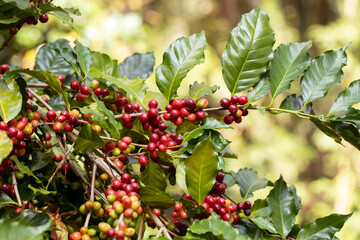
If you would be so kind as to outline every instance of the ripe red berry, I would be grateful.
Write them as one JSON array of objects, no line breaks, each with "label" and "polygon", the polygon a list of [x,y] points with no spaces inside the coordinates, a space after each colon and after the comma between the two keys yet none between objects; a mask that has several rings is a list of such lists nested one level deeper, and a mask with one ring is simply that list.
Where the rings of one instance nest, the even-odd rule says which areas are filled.
[{"label": "ripe red berry", "polygon": [[237,104],[239,99],[240,98],[236,95],[233,95],[230,100],[232,104]]},{"label": "ripe red berry", "polygon": [[64,130],[67,132],[72,132],[74,128],[69,122],[66,122],[64,126]]},{"label": "ripe red berry", "polygon": [[159,144],[158,147],[157,147],[160,152],[166,152],[167,148],[164,144]]},{"label": "ripe red berry", "polygon": [[140,156],[138,160],[140,165],[142,166],[146,166],[148,163],[149,162],[147,157],[145,156]]},{"label": "ripe red berry", "polygon": [[181,211],[180,213],[180,217],[183,219],[187,219],[188,217],[187,213],[185,211]]},{"label": "ripe red berry", "polygon": [[171,217],[174,218],[178,218],[180,215],[180,213],[176,211],[172,211],[171,213]]},{"label": "ripe red berry", "polygon": [[155,151],[157,147],[155,143],[151,142],[147,145],[147,150],[151,152]]},{"label": "ripe red berry", "polygon": [[153,211],[154,212],[156,216],[160,216],[161,214],[161,213],[160,209],[158,209],[154,208]]},{"label": "ripe red berry", "polygon": [[230,124],[235,120],[233,119],[235,119],[233,115],[227,114],[229,115],[224,116],[223,121],[224,123],[229,125]]},{"label": "ripe red berry", "polygon": [[165,110],[168,112],[170,112],[175,108],[170,104],[169,104],[165,106]]},{"label": "ripe red berry", "polygon": [[247,96],[240,96],[238,100],[239,105],[243,105],[247,104],[248,100]]},{"label": "ripe red berry", "polygon": [[8,130],[8,125],[3,121],[1,121],[0,124],[0,130],[6,130],[4,131]]},{"label": "ripe red berry", "polygon": [[158,106],[158,102],[157,101],[153,99],[154,100],[150,100],[148,104],[148,107],[151,108],[157,108]]},{"label": "ripe red berry", "polygon": [[251,209],[251,202],[249,201],[245,201],[244,204],[244,209]]},{"label": "ripe red berry", "polygon": [[91,88],[90,87],[86,85],[82,85],[80,88],[80,92],[85,95],[89,95],[91,92]]},{"label": "ripe red berry", "polygon": [[100,88],[96,88],[94,91],[94,93],[97,97],[98,96],[102,95],[102,89]]},{"label": "ripe red berry", "polygon": [[19,130],[15,127],[11,127],[7,130],[9,138],[15,137],[17,135],[18,131]]},{"label": "ripe red berry", "polygon": [[61,122],[65,122],[67,120],[66,116],[62,115],[60,115],[56,117],[56,121]]},{"label": "ripe red berry", "polygon": [[179,212],[183,209],[183,205],[180,203],[175,203],[174,206],[174,210],[178,212]]},{"label": "ripe red berry", "polygon": [[182,119],[180,116],[178,117],[177,118],[173,120],[173,123],[177,126],[178,126],[182,125],[183,121],[183,117]]},{"label": "ripe red berry", "polygon": [[122,115],[121,118],[124,123],[126,122],[130,122],[131,121],[131,117],[130,114],[126,113]]},{"label": "ripe red berry", "polygon": [[61,83],[63,83],[65,81],[65,77],[62,75],[57,75],[59,76],[55,76],[58,78]]},{"label": "ripe red berry", "polygon": [[200,121],[204,119],[205,119],[206,115],[205,112],[202,111],[198,111],[194,114],[196,115],[196,119],[200,120]]},{"label": "ripe red berry", "polygon": [[6,64],[2,64],[0,67],[0,73],[3,74],[10,69],[9,65]]},{"label": "ripe red berry", "polygon": [[230,106],[231,102],[228,98],[222,98],[220,101],[220,105],[225,108],[228,108]]},{"label": "ripe red berry", "polygon": [[237,110],[238,112],[238,108],[235,104],[231,104],[228,109],[229,111],[232,115],[236,114]]},{"label": "ripe red berry", "polygon": [[222,182],[224,180],[224,176],[226,176],[221,172],[219,172],[216,177],[216,179],[218,182]]},{"label": "ripe red berry", "polygon": [[141,122],[147,122],[149,119],[149,114],[146,112],[145,112],[141,114],[139,118]]},{"label": "ripe red berry", "polygon": [[105,146],[106,151],[110,152],[111,151],[115,148],[115,143],[110,141],[106,143]]},{"label": "ripe red berry", "polygon": [[220,183],[216,182],[214,186],[214,189],[216,193],[220,194],[224,194],[225,192],[226,186],[222,183]]},{"label": "ripe red berry", "polygon": [[60,154],[55,153],[53,156],[52,160],[57,162],[61,162],[63,160],[63,156]]},{"label": "ripe red berry", "polygon": [[15,26],[9,29],[9,33],[12,35],[16,35],[18,31],[18,28]]},{"label": "ripe red berry", "polygon": [[244,203],[243,202],[239,202],[237,205],[237,209],[240,210],[244,209]]},{"label": "ripe red berry", "polygon": [[63,124],[60,122],[55,122],[53,125],[53,130],[58,133],[62,131],[63,129]]},{"label": "ripe red berry", "polygon": [[112,180],[111,184],[114,191],[116,191],[120,189],[121,185],[121,181],[117,179],[113,179],[115,180]]},{"label": "ripe red berry", "polygon": [[53,110],[49,110],[46,115],[47,117],[50,121],[55,120],[55,119],[57,116],[56,112]]},{"label": "ripe red berry", "polygon": [[76,100],[80,102],[81,102],[85,101],[87,96],[85,94],[79,93],[76,95]]},{"label": "ripe red berry", "polygon": [[183,107],[183,104],[181,100],[179,99],[174,99],[171,104],[174,108],[179,110],[180,109]]},{"label": "ripe red berry", "polygon": [[48,15],[46,13],[42,15],[41,15],[39,19],[41,23],[46,23],[49,19]]},{"label": "ripe red berry", "polygon": [[192,110],[196,108],[196,103],[194,99],[188,99],[186,102],[186,107],[187,109]]},{"label": "ripe red berry", "polygon": [[192,200],[192,195],[191,197],[190,193],[185,193],[183,197],[184,199],[188,200]]},{"label": "ripe red berry", "polygon": [[131,178],[129,174],[127,173],[123,173],[125,174],[122,174],[121,178],[121,182],[129,184],[130,182],[130,178]]},{"label": "ripe red berry", "polygon": [[70,87],[72,90],[77,90],[79,88],[80,84],[77,80],[73,80],[72,82],[71,80]]},{"label": "ripe red berry", "polygon": [[155,108],[150,108],[148,111],[148,113],[149,117],[154,118],[158,116],[158,110]]}]

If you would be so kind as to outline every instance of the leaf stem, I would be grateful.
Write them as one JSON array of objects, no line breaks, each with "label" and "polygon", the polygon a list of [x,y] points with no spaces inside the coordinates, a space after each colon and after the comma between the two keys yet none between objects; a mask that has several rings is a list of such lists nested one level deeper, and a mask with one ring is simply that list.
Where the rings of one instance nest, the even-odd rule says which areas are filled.
[{"label": "leaf stem", "polygon": [[14,168],[12,167],[11,175],[12,181],[12,185],[15,192],[15,194],[18,204],[21,205],[22,203],[18,190],[18,186],[15,174]]}]

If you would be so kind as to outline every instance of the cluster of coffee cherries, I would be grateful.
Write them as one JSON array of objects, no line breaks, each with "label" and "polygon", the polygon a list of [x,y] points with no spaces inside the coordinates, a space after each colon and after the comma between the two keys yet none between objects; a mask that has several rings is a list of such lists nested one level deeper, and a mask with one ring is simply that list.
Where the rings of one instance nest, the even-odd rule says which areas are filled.
[{"label": "cluster of coffee cherries", "polygon": [[102,204],[96,201],[87,201],[79,207],[79,212],[86,215],[89,211],[93,211],[94,215],[103,219],[107,219],[106,223],[102,221],[98,223],[98,231],[94,228],[81,227],[80,232],[74,232],[69,235],[70,240],[90,239],[98,234],[100,239],[114,238],[119,239],[130,239],[135,233],[135,226],[137,217],[142,214],[143,210],[141,206],[138,193],[140,189],[140,187],[136,179],[132,177],[126,172],[121,175],[121,179],[116,179],[112,180],[111,185],[105,192],[109,204]]},{"label": "cluster of coffee cherries", "polygon": [[2,184],[1,185],[2,181],[2,176],[6,173],[6,169],[10,167],[11,167],[12,163],[13,162],[9,159],[4,159],[2,163],[1,165],[0,163],[0,192],[4,192],[5,193],[11,197],[14,198],[15,196],[15,191],[11,184],[6,183]]},{"label": "cluster of coffee cherries", "polygon": [[165,106],[166,113],[164,113],[163,117],[165,120],[173,122],[176,126],[180,126],[183,122],[185,118],[189,121],[192,122],[196,120],[202,121],[206,116],[205,112],[201,111],[208,106],[208,101],[205,99],[200,99],[197,103],[195,100],[191,99],[172,99],[166,107]]},{"label": "cluster of coffee cherries", "polygon": [[224,108],[228,109],[229,113],[230,114],[225,115],[222,121],[226,124],[230,124],[234,122],[239,123],[241,123],[242,119],[242,117],[247,115],[248,113],[247,109],[242,109],[238,107],[238,105],[243,106],[247,104],[248,100],[249,99],[245,96],[240,96],[234,95],[230,98],[232,99],[224,98],[220,100],[220,105]]},{"label": "cluster of coffee cherries", "polygon": [[44,122],[51,123],[53,123],[52,127],[54,131],[58,133],[64,130],[67,132],[71,132],[75,128],[79,126],[80,124],[79,120],[77,117],[79,116],[79,112],[75,109],[69,113],[69,112],[65,110],[61,111],[59,115],[53,110],[49,110],[46,114],[46,118],[44,118]]},{"label": "cluster of coffee cherries", "polygon": [[[25,21],[28,25],[36,25],[38,24],[38,20],[33,16],[30,16],[26,18]],[[19,29],[23,23],[20,23],[20,24],[9,29],[9,33],[12,35],[16,35],[19,30]],[[47,23],[49,19],[49,16],[45,13],[41,15],[40,14],[39,21],[42,23]],[[48,0],[38,0],[37,3],[37,7],[39,7],[39,5],[42,1],[47,4]],[[30,5],[33,7],[35,7],[35,5],[33,1],[31,0],[29,0]]]}]

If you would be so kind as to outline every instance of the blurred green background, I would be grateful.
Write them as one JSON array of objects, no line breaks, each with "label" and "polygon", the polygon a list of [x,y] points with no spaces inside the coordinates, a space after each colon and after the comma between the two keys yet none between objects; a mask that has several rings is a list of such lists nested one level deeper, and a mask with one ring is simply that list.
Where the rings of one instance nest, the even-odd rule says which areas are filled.
[{"label": "blurred green background", "polygon": [[[72,31],[50,16],[50,23],[27,26],[22,29],[8,48],[0,54],[0,62],[32,68],[34,63],[34,57],[41,44],[63,38],[71,40],[78,39],[93,50],[102,51],[117,59],[122,60],[136,52],[147,52],[154,51],[157,67],[161,62],[163,53],[173,41],[184,35],[188,35],[205,30],[208,43],[205,63],[198,66],[188,75],[179,92],[181,97],[187,97],[188,84],[196,80],[222,87],[210,100],[212,106],[216,106],[221,97],[230,95],[223,82],[221,71],[221,55],[231,30],[239,22],[241,15],[261,5],[270,17],[270,23],[275,32],[276,40],[275,47],[281,43],[295,42],[313,40],[313,46],[310,51],[313,58],[325,50],[342,48],[346,43],[353,42],[347,51],[349,59],[348,66],[344,68],[345,76],[340,86],[329,91],[327,100],[318,100],[314,104],[316,114],[326,113],[338,93],[353,80],[357,79],[360,74],[360,29],[358,24],[360,20],[359,10],[360,4],[358,0],[196,0],[114,0],[91,1],[79,0],[73,1],[59,0],[53,2],[63,7],[75,7],[81,11],[82,16],[74,18],[78,32]],[[353,215],[338,236],[341,239],[360,239],[360,215],[359,211],[360,193],[360,154],[356,149],[345,143],[341,146],[323,134],[309,121],[283,114],[279,115],[262,114],[253,110],[241,125],[234,125],[235,130],[223,130],[224,136],[233,141],[230,148],[240,156],[238,160],[228,159],[228,168],[233,170],[246,167],[256,170],[260,176],[274,181],[282,174],[289,185],[295,185],[302,200],[303,209],[296,221],[302,225],[319,217],[328,215],[334,212],[343,214],[355,211]],[[230,195],[240,201],[238,189],[234,187],[229,189]],[[291,93],[299,93],[299,79],[291,87]],[[270,189],[265,189],[256,194],[252,201],[259,197],[264,197]],[[150,89],[155,89],[153,74],[148,81]],[[0,44],[7,36],[0,34]],[[282,99],[280,96],[275,106],[279,105]],[[264,105],[268,103],[264,98]]]}]

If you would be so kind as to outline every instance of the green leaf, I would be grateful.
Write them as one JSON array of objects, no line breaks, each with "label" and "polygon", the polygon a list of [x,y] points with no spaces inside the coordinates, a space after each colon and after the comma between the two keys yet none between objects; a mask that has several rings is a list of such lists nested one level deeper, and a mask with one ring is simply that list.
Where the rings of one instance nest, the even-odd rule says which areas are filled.
[{"label": "green leaf", "polygon": [[[301,96],[296,96],[296,94],[291,94],[286,97],[280,105],[281,110],[282,109],[285,109],[299,111],[302,109],[303,105],[303,100]],[[310,114],[314,114],[314,112],[312,108],[312,103],[308,103],[310,104],[306,105],[303,111],[305,113]]]},{"label": "green leaf", "polygon": [[163,57],[163,61],[161,65],[156,69],[156,83],[160,91],[165,97],[168,102],[172,98],[177,94],[177,90],[180,86],[180,84],[190,70],[196,65],[204,62],[204,50],[206,49],[207,45],[204,31],[198,34],[194,34],[189,37],[183,37],[178,39],[170,45],[169,49],[164,53]]},{"label": "green leaf", "polygon": [[43,188],[37,188],[33,187],[30,183],[28,186],[28,188],[32,190],[34,194],[34,198],[39,195],[47,195],[51,194],[55,196],[57,192],[55,191],[49,191]]},{"label": "green leaf", "polygon": [[77,59],[77,61],[84,76],[85,78],[90,70],[92,63],[92,58],[90,49],[81,44],[79,41],[75,40],[74,43],[76,44],[74,49]]},{"label": "green leaf", "polygon": [[24,73],[38,79],[38,80],[47,84],[58,94],[60,95],[65,103],[66,107],[69,108],[70,106],[69,101],[68,101],[66,92],[62,90],[61,82],[59,80],[53,73],[45,70],[39,70],[39,71],[27,69],[19,69],[12,72],[23,73]]},{"label": "green leaf", "polygon": [[79,65],[77,61],[77,57],[74,51],[70,46],[69,44],[61,44],[65,42],[59,42],[59,44],[55,44],[57,45],[51,47],[59,56],[60,57],[70,65],[76,73],[79,78],[81,78],[80,70],[81,72],[81,70]]},{"label": "green leaf", "polygon": [[88,124],[85,124],[81,129],[79,134],[75,142],[75,151],[84,154],[88,151],[94,150],[94,149],[102,147],[105,145],[102,139],[101,139],[96,131],[92,129],[92,126]]},{"label": "green leaf", "polygon": [[202,82],[203,83],[198,83],[196,80],[194,83],[189,85],[189,96],[194,100],[207,96],[207,95],[215,93],[220,87],[216,85],[212,86],[208,86],[206,83]]},{"label": "green leaf", "polygon": [[33,151],[31,152],[32,158],[32,160],[30,164],[29,164],[31,172],[32,171],[36,171],[46,166],[50,163],[52,162],[53,154],[52,152],[47,152],[41,153],[43,152],[37,152]]},{"label": "green leaf", "polygon": [[341,69],[347,62],[347,56],[345,52],[347,45],[337,51],[328,51],[324,53],[312,60],[310,67],[306,70],[304,75],[301,81],[301,90],[305,105],[314,100],[325,96],[330,88],[339,85],[340,81],[343,76],[343,73]]},{"label": "green leaf", "polygon": [[272,47],[275,41],[274,33],[269,24],[269,17],[261,8],[257,8],[246,14],[242,15],[240,22],[232,31],[222,57],[222,67],[223,77],[228,88],[232,95],[247,89],[253,86],[259,81],[262,74],[266,72],[268,64],[271,59],[273,54]]},{"label": "green leaf", "polygon": [[120,74],[121,76],[129,79],[133,79],[137,77],[141,79],[146,79],[152,74],[155,63],[155,60],[153,52],[150,52],[146,53],[137,53],[125,59],[119,66],[120,70]]},{"label": "green leaf", "polygon": [[36,181],[38,183],[42,183],[42,181],[35,175],[34,174],[29,168],[30,167],[26,166],[20,162],[16,156],[12,156],[11,159],[16,165],[20,172],[29,176],[33,177]]},{"label": "green leaf", "polygon": [[242,234],[239,230],[235,228],[228,222],[220,220],[216,213],[212,213],[211,219],[204,219],[200,221],[199,220],[195,220],[188,230],[192,233],[199,234],[211,233],[217,237],[219,237],[216,239],[231,240],[238,240],[249,239],[246,235]]},{"label": "green leaf", "polygon": [[0,164],[2,163],[3,159],[5,159],[11,152],[13,148],[13,146],[12,142],[7,135],[5,131],[2,131],[0,134]]},{"label": "green leaf", "polygon": [[342,111],[346,111],[353,105],[360,102],[360,80],[352,81],[348,88],[341,92],[333,104],[328,114],[328,116],[335,113]]},{"label": "green leaf", "polygon": [[167,193],[156,188],[155,187],[142,185],[140,188],[140,192],[139,192],[142,202],[144,202],[152,206],[158,206],[163,207],[167,206],[168,207],[175,204],[176,201]]},{"label": "green leaf", "polygon": [[186,184],[186,178],[185,165],[185,161],[179,161],[178,165],[176,167],[176,182],[179,186],[184,192],[188,192],[188,190]]},{"label": "green leaf", "polygon": [[270,92],[269,76],[265,76],[267,77],[260,78],[262,79],[256,84],[252,90],[247,93],[248,101],[249,104],[255,102],[260,99],[262,98]]},{"label": "green leaf", "polygon": [[204,133],[204,130],[201,128],[197,128],[191,131],[186,133],[184,136],[182,144],[192,139],[196,138],[200,136]]},{"label": "green leaf", "polygon": [[199,143],[200,142],[206,140],[209,136],[209,134],[213,143],[214,143],[216,152],[218,153],[225,149],[226,146],[229,145],[230,141],[229,141],[222,136],[218,131],[209,129],[205,129],[204,134],[202,135],[198,138],[193,139],[189,141],[189,145],[185,149],[191,153]]},{"label": "green leaf", "polygon": [[66,46],[70,47],[68,41],[64,39],[60,39],[52,43],[48,43],[41,47],[37,55],[36,54],[36,59],[34,69],[37,70],[44,70],[52,72],[55,75],[61,75],[65,76],[70,73],[71,73],[73,69],[63,58],[59,57],[55,50],[52,49],[61,46]]},{"label": "green leaf", "polygon": [[72,16],[71,18],[70,14],[74,14],[78,16],[80,16],[80,12],[76,9],[70,8],[62,8],[57,6],[57,7],[52,8],[48,13],[55,16],[58,19],[64,24],[68,26],[74,30],[77,31],[76,27],[74,26]]},{"label": "green leaf", "polygon": [[134,97],[139,100],[141,105],[146,109],[146,107],[143,102],[144,96],[145,98],[147,88],[148,88],[145,82],[146,81],[139,78],[134,78],[133,80],[129,80],[125,78],[116,78],[112,76],[106,75],[105,77],[107,81],[114,85],[120,89],[122,89],[129,95]]},{"label": "green leaf", "polygon": [[341,143],[342,139],[340,135],[334,130],[325,122],[318,119],[310,119],[323,133],[332,138],[335,142],[340,143]]},{"label": "green leaf", "polygon": [[2,0],[2,2],[7,3],[9,3],[13,5],[22,10],[26,10],[30,8],[31,8],[31,6],[29,2],[21,0]]},{"label": "green leaf", "polygon": [[215,118],[206,118],[202,121],[201,126],[201,128],[206,129],[232,129],[234,128],[226,124],[222,121]]},{"label": "green leaf", "polygon": [[352,145],[359,150],[360,150],[360,134],[358,129],[353,125],[348,123],[333,121],[327,124],[341,136],[341,137]]},{"label": "green leaf", "polygon": [[93,51],[91,52],[92,60],[92,64],[89,72],[88,75],[93,78],[100,78],[104,79],[105,76],[108,75],[116,77],[119,75],[118,70],[118,61],[114,59],[112,59],[109,55],[102,53]]},{"label": "green leaf", "polygon": [[2,192],[1,194],[0,192],[0,209],[4,207],[19,207],[19,205],[9,197],[6,193]]},{"label": "green leaf", "polygon": [[240,189],[241,196],[245,199],[246,199],[253,196],[253,192],[260,189],[265,188],[268,184],[268,180],[261,178],[258,177],[256,172],[251,169],[245,168],[244,169],[240,169],[237,173],[233,172],[231,172],[231,174],[234,178],[237,184],[239,185]]},{"label": "green leaf", "polygon": [[357,127],[360,128],[360,110],[352,108],[349,108],[349,110],[345,112],[338,114],[330,118],[330,120],[341,121],[350,122],[356,124]]},{"label": "green leaf", "polygon": [[261,229],[267,230],[268,231],[272,233],[276,233],[276,230],[272,222],[267,218],[260,216],[256,217],[251,217],[251,221],[255,224]]},{"label": "green leaf", "polygon": [[1,81],[0,86],[0,115],[3,120],[3,121],[7,122],[17,116],[20,111],[21,111],[22,101],[22,97],[19,86],[18,85],[14,79],[10,78],[5,84],[5,80],[1,79],[0,80]]},{"label": "green leaf", "polygon": [[51,226],[51,223],[49,215],[45,213],[40,213],[27,209],[26,209],[16,214],[12,220],[8,219],[0,219],[0,239],[8,239],[37,240],[41,240],[45,239],[45,232],[49,230]]},{"label": "green leaf", "polygon": [[273,59],[270,63],[270,78],[269,82],[272,96],[273,99],[278,95],[289,90],[290,88],[290,83],[303,74],[305,69],[309,67],[311,59],[308,50],[312,45],[312,41],[307,41],[309,42],[297,43],[282,44],[275,50]]},{"label": "green leaf", "polygon": [[167,187],[166,181],[166,177],[164,172],[157,164],[152,161],[149,161],[149,163],[145,169],[145,171],[140,174],[140,176],[141,182],[148,186],[150,186],[158,189],[161,191],[165,191],[166,185]]},{"label": "green leaf", "polygon": [[299,240],[310,240],[325,239],[329,239],[329,240],[333,239],[335,233],[339,231],[343,226],[345,222],[349,219],[352,214],[353,213],[347,215],[333,214],[332,214],[326,217],[318,219],[315,221],[308,224],[303,228],[302,228],[298,234],[296,239]]},{"label": "green leaf", "polygon": [[271,221],[274,225],[275,228],[280,235],[285,238],[288,235],[295,223],[297,212],[296,202],[294,197],[292,193],[283,179],[281,175],[280,177],[274,184],[274,188],[270,192],[266,200],[268,204],[271,209]]},{"label": "green leaf", "polygon": [[197,145],[191,156],[188,157],[185,164],[186,180],[186,184],[190,194],[197,203],[201,204],[203,200],[212,188],[215,181],[215,176],[217,172],[218,156],[215,150],[215,146],[211,139],[211,133],[208,138]]}]

